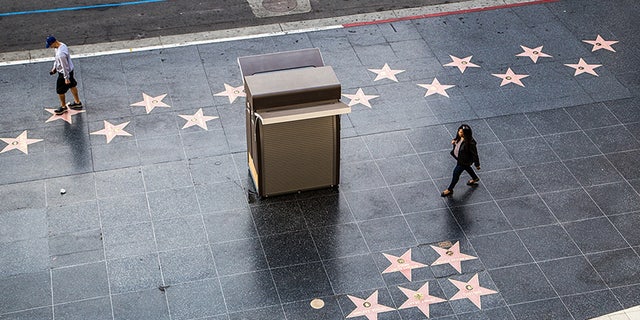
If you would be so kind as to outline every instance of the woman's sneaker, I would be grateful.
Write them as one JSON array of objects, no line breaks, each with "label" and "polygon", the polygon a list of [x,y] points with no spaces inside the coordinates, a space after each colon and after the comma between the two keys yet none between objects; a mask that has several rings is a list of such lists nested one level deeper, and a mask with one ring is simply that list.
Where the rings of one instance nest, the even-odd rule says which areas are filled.
[{"label": "woman's sneaker", "polygon": [[73,101],[75,102],[69,103],[67,105],[68,107],[74,110],[79,110],[83,108],[83,106],[81,102],[77,102]]}]

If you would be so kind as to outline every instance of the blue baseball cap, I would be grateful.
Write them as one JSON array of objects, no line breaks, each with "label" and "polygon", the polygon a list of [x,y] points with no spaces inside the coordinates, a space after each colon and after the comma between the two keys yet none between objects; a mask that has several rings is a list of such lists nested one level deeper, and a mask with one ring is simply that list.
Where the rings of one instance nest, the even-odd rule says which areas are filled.
[{"label": "blue baseball cap", "polygon": [[49,48],[55,41],[56,43],[56,38],[53,36],[48,36],[46,39],[46,48]]}]

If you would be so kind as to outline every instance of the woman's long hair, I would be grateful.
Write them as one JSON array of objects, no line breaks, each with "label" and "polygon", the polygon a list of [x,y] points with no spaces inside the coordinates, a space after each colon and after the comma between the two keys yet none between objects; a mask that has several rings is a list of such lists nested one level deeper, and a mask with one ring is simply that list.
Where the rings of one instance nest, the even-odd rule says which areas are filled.
[{"label": "woman's long hair", "polygon": [[460,140],[461,138],[458,133],[460,129],[461,130],[462,129],[465,140],[470,142],[473,141],[474,141],[472,130],[470,126],[466,124],[461,124],[457,131],[456,132],[456,139],[455,137],[456,142]]}]

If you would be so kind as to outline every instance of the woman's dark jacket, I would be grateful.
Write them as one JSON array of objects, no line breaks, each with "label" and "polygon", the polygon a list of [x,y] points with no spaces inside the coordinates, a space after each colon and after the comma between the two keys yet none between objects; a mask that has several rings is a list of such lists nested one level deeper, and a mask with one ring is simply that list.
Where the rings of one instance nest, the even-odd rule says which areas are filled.
[{"label": "woman's dark jacket", "polygon": [[477,167],[481,166],[480,165],[478,154],[476,146],[476,141],[474,140],[469,141],[463,140],[460,146],[457,159],[454,154],[455,147],[454,143],[453,148],[450,153],[456,159],[458,164],[465,166],[471,166],[473,163]]}]

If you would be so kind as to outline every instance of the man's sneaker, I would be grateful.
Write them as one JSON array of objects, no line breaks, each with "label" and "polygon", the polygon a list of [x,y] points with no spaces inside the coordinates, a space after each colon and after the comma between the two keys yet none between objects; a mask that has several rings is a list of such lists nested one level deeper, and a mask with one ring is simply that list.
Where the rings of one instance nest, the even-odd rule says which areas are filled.
[{"label": "man's sneaker", "polygon": [[59,107],[53,111],[57,115],[61,115],[67,112],[68,111],[67,107],[59,106],[61,107]]},{"label": "man's sneaker", "polygon": [[77,104],[74,100],[74,102],[70,103],[67,104],[68,107],[74,110],[79,110],[83,108],[83,106],[81,102],[77,102]]}]

